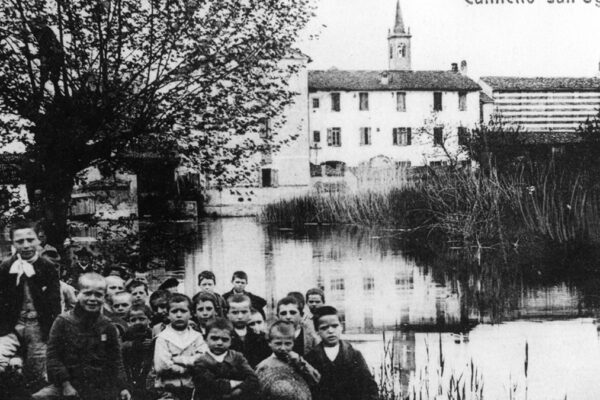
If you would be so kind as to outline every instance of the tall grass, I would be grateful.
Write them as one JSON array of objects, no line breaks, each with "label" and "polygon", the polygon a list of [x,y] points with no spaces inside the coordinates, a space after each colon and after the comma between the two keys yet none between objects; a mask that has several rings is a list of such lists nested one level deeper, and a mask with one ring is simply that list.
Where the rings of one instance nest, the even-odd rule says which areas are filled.
[{"label": "tall grass", "polygon": [[438,171],[430,174],[424,179],[397,187],[391,186],[352,192],[324,193],[314,193],[290,200],[281,201],[266,206],[259,217],[261,221],[288,226],[296,226],[302,224],[347,224],[382,227],[443,234],[449,242],[462,246],[475,246],[518,245],[520,239],[538,235],[560,243],[575,241],[599,241],[600,229],[598,222],[600,217],[600,193],[597,186],[589,185],[590,179],[584,176],[563,174],[547,168],[499,177],[496,173],[485,175],[474,172],[455,171],[451,172]]},{"label": "tall grass", "polygon": [[[434,362],[431,361],[433,356],[429,349],[429,344],[425,342],[426,354],[423,366],[418,370],[413,371],[411,382],[403,381],[402,371],[403,367],[397,357],[397,353],[393,339],[387,339],[384,331],[383,338],[384,351],[382,363],[377,372],[379,392],[379,400],[480,400],[484,398],[485,383],[483,374],[476,365],[475,361],[471,358],[464,369],[459,371],[449,369],[446,365],[444,350],[442,345],[441,334],[438,342],[439,350]],[[507,390],[504,397],[509,400],[518,399],[527,400],[529,389],[528,376],[529,356],[528,345],[526,341],[523,365],[524,373],[519,379],[515,379],[511,376],[505,386]]]}]

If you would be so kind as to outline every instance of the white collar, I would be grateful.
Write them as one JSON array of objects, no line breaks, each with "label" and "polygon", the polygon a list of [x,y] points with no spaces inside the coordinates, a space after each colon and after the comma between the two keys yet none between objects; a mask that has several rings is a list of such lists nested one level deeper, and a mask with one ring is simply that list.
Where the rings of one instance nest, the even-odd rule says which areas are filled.
[{"label": "white collar", "polygon": [[228,353],[228,351],[227,351],[220,355],[217,355],[210,351],[210,349],[206,352],[213,358],[218,362],[221,363],[223,362]]},{"label": "white collar", "polygon": [[340,348],[340,344],[338,343],[337,345],[329,347],[325,346],[323,346],[325,352],[328,359],[333,362],[336,358],[339,353]]},{"label": "white collar", "polygon": [[235,328],[235,330],[236,334],[240,337],[242,337],[246,336],[248,332],[248,328],[240,329]]},{"label": "white collar", "polygon": [[177,331],[169,324],[158,336],[172,343],[181,349],[184,349],[197,340],[203,336],[200,333],[194,330],[189,326],[185,329],[181,331]]}]

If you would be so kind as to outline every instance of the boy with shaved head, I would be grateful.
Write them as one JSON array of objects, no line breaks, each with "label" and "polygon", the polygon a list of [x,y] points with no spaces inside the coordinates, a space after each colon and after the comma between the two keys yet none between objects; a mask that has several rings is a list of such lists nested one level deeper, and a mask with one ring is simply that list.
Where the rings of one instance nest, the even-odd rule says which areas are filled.
[{"label": "boy with shaved head", "polygon": [[59,316],[52,325],[47,354],[47,369],[50,385],[33,395],[33,399],[78,398],[89,400],[101,400],[117,398],[130,400],[131,396],[127,388],[117,330],[108,318],[101,313],[107,289],[106,279],[96,273],[83,273],[78,280],[79,292],[77,298],[78,302],[74,309]]}]

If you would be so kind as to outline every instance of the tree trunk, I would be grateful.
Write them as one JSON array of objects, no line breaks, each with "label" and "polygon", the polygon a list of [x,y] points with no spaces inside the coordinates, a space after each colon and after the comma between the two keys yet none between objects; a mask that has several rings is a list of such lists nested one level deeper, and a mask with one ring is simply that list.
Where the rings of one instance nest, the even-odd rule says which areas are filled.
[{"label": "tree trunk", "polygon": [[32,217],[41,221],[44,230],[47,237],[47,242],[61,251],[65,240],[69,235],[67,222],[74,180],[71,176],[54,176],[54,180],[49,178],[37,176],[43,180],[37,179],[28,183],[28,191],[31,201]]}]

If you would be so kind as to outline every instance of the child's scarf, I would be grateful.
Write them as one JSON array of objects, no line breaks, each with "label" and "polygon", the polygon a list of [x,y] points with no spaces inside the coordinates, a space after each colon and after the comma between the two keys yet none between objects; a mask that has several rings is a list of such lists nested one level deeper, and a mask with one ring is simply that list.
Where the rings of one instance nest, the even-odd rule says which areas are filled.
[{"label": "child's scarf", "polygon": [[13,263],[10,268],[9,274],[17,274],[16,282],[16,286],[19,286],[21,277],[24,274],[29,278],[36,274],[33,266],[30,262],[26,261],[21,258],[20,254],[17,254],[17,259]]}]

